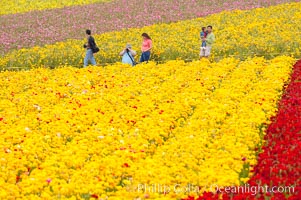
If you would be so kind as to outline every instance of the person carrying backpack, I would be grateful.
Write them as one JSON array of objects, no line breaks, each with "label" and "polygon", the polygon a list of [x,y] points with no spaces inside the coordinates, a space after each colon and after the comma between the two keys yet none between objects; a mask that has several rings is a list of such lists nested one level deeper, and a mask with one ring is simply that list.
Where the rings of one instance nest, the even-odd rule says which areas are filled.
[{"label": "person carrying backpack", "polygon": [[85,45],[84,43],[84,48],[86,48],[86,54],[84,60],[84,66],[85,68],[90,60],[91,64],[95,66],[96,64],[96,63],[93,53],[97,53],[99,50],[99,49],[96,45],[95,41],[91,34],[91,30],[86,30],[87,39],[87,43]]}]

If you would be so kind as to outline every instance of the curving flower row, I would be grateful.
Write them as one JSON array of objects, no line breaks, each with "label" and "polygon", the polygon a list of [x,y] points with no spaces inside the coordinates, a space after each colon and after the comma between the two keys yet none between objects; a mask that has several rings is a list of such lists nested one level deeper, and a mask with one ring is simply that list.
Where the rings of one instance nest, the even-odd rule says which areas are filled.
[{"label": "curving flower row", "polygon": [[[116,31],[128,28],[142,27],[158,23],[166,23],[196,18],[220,12],[224,10],[234,10],[241,9],[243,10],[280,4],[289,2],[300,1],[298,0],[274,0],[238,1],[234,0],[188,1],[158,0],[154,1],[140,0],[115,0],[107,3],[99,3],[80,6],[75,6],[58,9],[38,11],[34,11],[27,13],[22,13],[10,15],[4,15],[0,16],[0,22],[1,26],[0,33],[0,55],[4,55],[14,49],[27,48],[35,46],[40,46],[70,39],[82,39],[84,36],[84,30],[88,28],[94,33],[99,34],[110,31]],[[93,0],[87,1],[77,0],[69,1],[65,0],[61,1],[41,1],[31,1],[27,0],[22,3],[20,1],[4,1],[0,2],[1,12],[15,12],[21,8],[26,10],[43,7],[56,7],[60,5],[72,4],[97,2],[105,0]],[[23,5],[30,2],[28,7]],[[202,25],[198,25],[198,30]]]},{"label": "curving flower row", "polygon": [[[269,124],[269,118],[277,113],[277,102],[282,93],[282,87],[288,80],[294,60],[290,57],[281,56],[269,61],[262,58],[252,58],[242,62],[233,58],[226,58],[215,64],[205,60],[188,63],[181,61],[172,61],[159,65],[152,62],[134,67],[118,64],[106,68],[92,67],[81,69],[66,67],[53,70],[40,68],[21,72],[0,72],[0,127],[1,164],[0,179],[1,187],[0,198],[16,199],[51,199],[55,198],[86,199],[92,198],[127,199],[143,198],[160,199],[172,199],[201,194],[209,190],[207,186],[213,183],[223,185],[245,183],[253,173],[245,170],[243,165],[248,164],[250,170],[255,169],[257,149],[263,141],[264,124]],[[169,185],[177,185],[179,190],[159,191],[151,191],[148,187],[154,184]],[[183,188],[189,184],[196,186],[194,192],[188,193]]]},{"label": "curving flower row", "polygon": [[0,4],[1,9],[0,12],[0,16],[3,15],[9,14],[22,13],[37,10],[43,10],[48,9],[61,8],[69,6],[81,5],[90,4],[98,2],[107,2],[110,0],[74,0],[70,1],[66,0],[59,0],[61,1],[55,0],[40,1],[38,0],[20,0],[18,1],[1,1]]},{"label": "curving flower row", "polygon": [[[139,51],[141,43],[141,33],[146,32],[150,34],[153,39],[154,47],[152,51],[152,59],[156,61],[163,61],[177,59],[198,59],[200,44],[199,32],[202,25],[212,24],[214,28],[214,32],[216,36],[216,42],[213,47],[212,54],[213,59],[217,60],[229,56],[244,59],[248,56],[252,56],[256,55],[268,58],[272,58],[278,55],[288,55],[296,57],[300,55],[301,49],[301,38],[296,36],[301,32],[301,25],[299,22],[301,19],[301,3],[293,3],[289,4],[284,4],[267,8],[260,8],[248,11],[241,11],[225,12],[198,19],[184,21],[168,24],[158,24],[142,28],[137,28],[115,32],[106,33],[94,36],[101,51],[96,54],[96,59],[99,64],[110,63],[114,63],[121,60],[118,54],[124,47],[126,43],[131,43],[134,49]],[[0,68],[30,68],[44,66],[49,67],[53,67],[64,64],[75,66],[82,66],[84,50],[82,46],[85,40],[69,40],[67,41],[41,47],[37,46],[29,49],[23,49],[11,52],[0,58]]]}]

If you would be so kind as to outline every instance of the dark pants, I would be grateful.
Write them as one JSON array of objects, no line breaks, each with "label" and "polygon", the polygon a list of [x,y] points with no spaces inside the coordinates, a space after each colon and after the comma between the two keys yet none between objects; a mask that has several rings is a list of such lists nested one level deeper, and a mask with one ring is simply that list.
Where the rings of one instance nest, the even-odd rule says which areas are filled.
[{"label": "dark pants", "polygon": [[150,51],[146,51],[148,52],[143,52],[140,58],[140,62],[144,62],[149,60],[150,58]]}]

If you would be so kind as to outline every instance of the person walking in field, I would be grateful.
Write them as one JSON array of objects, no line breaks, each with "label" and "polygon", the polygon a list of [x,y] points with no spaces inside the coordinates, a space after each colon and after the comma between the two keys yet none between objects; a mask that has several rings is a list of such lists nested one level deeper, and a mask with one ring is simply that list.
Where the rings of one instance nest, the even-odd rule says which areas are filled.
[{"label": "person walking in field", "polygon": [[127,64],[129,64],[133,66],[137,64],[136,63],[134,59],[134,58],[136,55],[136,51],[133,50],[131,45],[129,44],[127,44],[125,49],[121,51],[119,55],[122,56],[122,63]]},{"label": "person walking in field", "polygon": [[144,62],[146,61],[147,63],[150,58],[151,52],[150,50],[152,49],[152,41],[150,37],[147,33],[144,33],[142,34],[143,40],[141,49],[142,53],[140,58],[140,62]]},{"label": "person walking in field", "polygon": [[207,33],[206,37],[203,37],[202,40],[202,45],[204,41],[206,43],[206,47],[205,48],[201,48],[200,56],[201,58],[204,57],[209,57],[211,53],[211,49],[213,44],[215,41],[215,37],[212,31],[212,26],[211,25],[207,26]]},{"label": "person walking in field", "polygon": [[86,30],[87,42],[84,46],[85,49],[86,47],[86,54],[84,60],[84,67],[87,67],[89,60],[91,63],[91,64],[95,66],[96,65],[96,61],[93,54],[93,49],[96,48],[96,44],[94,39],[91,34],[91,30]]}]

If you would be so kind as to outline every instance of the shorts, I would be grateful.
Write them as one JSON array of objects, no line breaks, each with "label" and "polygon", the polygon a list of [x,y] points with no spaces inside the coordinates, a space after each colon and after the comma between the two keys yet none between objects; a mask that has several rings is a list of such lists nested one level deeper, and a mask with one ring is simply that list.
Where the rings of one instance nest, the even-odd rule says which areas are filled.
[{"label": "shorts", "polygon": [[210,56],[211,48],[211,46],[207,46],[205,47],[201,47],[200,53],[200,57],[205,57],[203,56],[207,57]]}]

